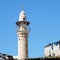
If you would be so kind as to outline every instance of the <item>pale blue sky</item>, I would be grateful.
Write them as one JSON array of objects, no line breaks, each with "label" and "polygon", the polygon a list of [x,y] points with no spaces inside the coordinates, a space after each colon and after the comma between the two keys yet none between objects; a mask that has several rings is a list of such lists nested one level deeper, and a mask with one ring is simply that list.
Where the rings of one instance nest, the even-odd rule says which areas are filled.
[{"label": "pale blue sky", "polygon": [[18,19],[20,12],[22,9],[22,4],[24,4],[24,9],[26,13],[27,18],[28,22],[29,20],[31,24],[30,23],[31,30],[29,36],[29,40],[28,38],[29,42],[29,57],[39,57],[44,56],[44,46],[45,46],[50,43],[52,42],[56,42],[56,41],[60,40],[60,0],[0,0],[0,52],[9,54],[14,56],[17,55],[18,47],[16,46],[18,46],[16,30],[17,30],[16,27],[17,27],[15,23],[17,23],[15,22],[19,20]]}]

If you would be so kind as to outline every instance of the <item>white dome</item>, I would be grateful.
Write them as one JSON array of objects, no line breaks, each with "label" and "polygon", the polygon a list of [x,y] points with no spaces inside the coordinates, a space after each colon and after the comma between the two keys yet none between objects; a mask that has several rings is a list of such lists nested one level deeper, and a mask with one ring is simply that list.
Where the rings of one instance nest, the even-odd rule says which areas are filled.
[{"label": "white dome", "polygon": [[19,17],[19,21],[23,21],[26,20],[26,15],[23,9],[20,13]]}]

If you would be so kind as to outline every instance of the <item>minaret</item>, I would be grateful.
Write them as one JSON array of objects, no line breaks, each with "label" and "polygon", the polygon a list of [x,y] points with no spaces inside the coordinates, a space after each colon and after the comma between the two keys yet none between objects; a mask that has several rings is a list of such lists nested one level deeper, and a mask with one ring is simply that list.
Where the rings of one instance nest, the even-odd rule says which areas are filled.
[{"label": "minaret", "polygon": [[16,22],[18,28],[17,29],[18,41],[18,59],[23,59],[21,60],[28,59],[28,40],[29,30],[29,26],[30,22],[27,21],[25,12],[24,11],[23,9],[20,13],[19,17],[19,21]]}]

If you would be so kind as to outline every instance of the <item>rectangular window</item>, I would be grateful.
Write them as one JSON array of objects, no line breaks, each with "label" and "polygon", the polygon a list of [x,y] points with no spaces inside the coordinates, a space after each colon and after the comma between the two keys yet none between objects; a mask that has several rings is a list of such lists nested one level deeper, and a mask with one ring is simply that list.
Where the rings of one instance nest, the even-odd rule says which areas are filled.
[{"label": "rectangular window", "polygon": [[60,43],[59,45],[59,50],[60,48]]}]

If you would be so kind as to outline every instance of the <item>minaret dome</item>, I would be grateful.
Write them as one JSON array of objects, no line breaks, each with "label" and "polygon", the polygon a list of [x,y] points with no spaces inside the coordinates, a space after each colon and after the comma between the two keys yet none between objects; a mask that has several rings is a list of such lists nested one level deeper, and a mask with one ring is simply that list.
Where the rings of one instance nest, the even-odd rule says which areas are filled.
[{"label": "minaret dome", "polygon": [[19,21],[25,21],[26,19],[26,15],[23,9],[20,13],[19,17]]}]

